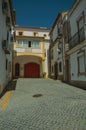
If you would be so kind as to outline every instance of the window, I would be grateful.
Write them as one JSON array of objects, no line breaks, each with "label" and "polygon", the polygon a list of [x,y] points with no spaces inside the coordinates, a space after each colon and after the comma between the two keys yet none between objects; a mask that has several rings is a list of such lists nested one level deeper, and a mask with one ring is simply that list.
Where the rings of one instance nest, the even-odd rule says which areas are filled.
[{"label": "window", "polygon": [[9,41],[9,32],[7,30],[7,41]]},{"label": "window", "polygon": [[23,45],[24,47],[28,47],[28,41],[27,40],[23,40]]},{"label": "window", "polygon": [[9,50],[9,32],[7,30],[7,44],[6,45]]},{"label": "window", "polygon": [[11,61],[9,61],[9,63],[8,70],[10,74],[11,71]]},{"label": "window", "polygon": [[45,37],[48,35],[44,34],[44,38]]},{"label": "window", "polygon": [[19,32],[19,36],[22,36],[23,34],[23,32]]},{"label": "window", "polygon": [[8,13],[8,3],[3,0],[2,3],[2,9],[3,13],[7,15]]},{"label": "window", "polygon": [[68,22],[68,40],[70,40],[71,36],[71,25],[69,20]]},{"label": "window", "polygon": [[26,40],[19,40],[18,42],[18,46],[21,47],[28,47],[28,41]]},{"label": "window", "polygon": [[35,41],[32,42],[32,47],[39,47],[39,42]]},{"label": "window", "polygon": [[86,39],[85,38],[84,25],[85,21],[84,10],[80,15],[77,20],[77,24],[78,36],[80,42]]},{"label": "window", "polygon": [[8,67],[8,60],[6,58],[6,71]]},{"label": "window", "polygon": [[23,41],[21,40],[18,41],[18,46],[21,47],[23,46]]},{"label": "window", "polygon": [[21,47],[39,47],[39,42],[35,41],[32,42],[27,40],[19,40],[18,42],[18,46]]},{"label": "window", "polygon": [[85,51],[81,51],[83,52],[79,52],[78,55],[77,59],[78,61],[78,75],[81,74],[79,75],[84,75],[86,73],[85,66]]},{"label": "window", "polygon": [[59,72],[62,72],[62,62],[59,62]]},{"label": "window", "polygon": [[31,47],[31,41],[28,41],[28,47]]},{"label": "window", "polygon": [[34,32],[34,37],[38,36],[38,32]]},{"label": "window", "polygon": [[34,37],[36,37],[36,32],[34,32]]},{"label": "window", "polygon": [[85,20],[84,11],[78,16],[77,20],[77,24],[78,30],[80,29],[84,26]]},{"label": "window", "polygon": [[15,76],[19,76],[20,74],[20,67],[19,63],[16,63],[15,66]]}]

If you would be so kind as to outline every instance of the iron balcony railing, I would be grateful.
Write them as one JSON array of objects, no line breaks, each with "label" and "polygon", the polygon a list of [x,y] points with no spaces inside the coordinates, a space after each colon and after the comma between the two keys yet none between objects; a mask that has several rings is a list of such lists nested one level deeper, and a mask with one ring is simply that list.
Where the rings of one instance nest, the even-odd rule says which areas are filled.
[{"label": "iron balcony railing", "polygon": [[85,28],[83,26],[78,32],[73,35],[69,41],[69,48],[71,49],[82,42],[83,41],[85,40]]}]

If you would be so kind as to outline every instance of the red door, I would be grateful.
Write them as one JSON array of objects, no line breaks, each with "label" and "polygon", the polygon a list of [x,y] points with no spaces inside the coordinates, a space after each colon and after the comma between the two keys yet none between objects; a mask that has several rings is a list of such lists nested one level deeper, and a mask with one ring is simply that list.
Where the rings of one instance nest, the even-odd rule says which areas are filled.
[{"label": "red door", "polygon": [[25,63],[24,70],[24,77],[27,78],[39,78],[40,76],[40,66],[38,64],[34,63],[27,63],[26,65]]}]

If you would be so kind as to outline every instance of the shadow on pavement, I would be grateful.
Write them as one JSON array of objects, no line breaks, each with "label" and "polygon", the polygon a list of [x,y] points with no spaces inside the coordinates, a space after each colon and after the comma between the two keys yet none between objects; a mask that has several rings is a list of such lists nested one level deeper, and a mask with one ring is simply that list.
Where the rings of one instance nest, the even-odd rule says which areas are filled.
[{"label": "shadow on pavement", "polygon": [[16,88],[17,79],[14,79],[8,83],[3,91],[0,95],[0,98],[2,98],[5,94],[7,91],[14,91]]}]

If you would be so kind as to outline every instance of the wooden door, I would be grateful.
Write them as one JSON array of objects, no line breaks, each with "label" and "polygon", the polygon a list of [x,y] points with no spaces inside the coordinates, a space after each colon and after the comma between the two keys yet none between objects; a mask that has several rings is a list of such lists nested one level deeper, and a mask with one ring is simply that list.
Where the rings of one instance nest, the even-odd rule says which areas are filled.
[{"label": "wooden door", "polygon": [[24,77],[27,78],[39,78],[40,76],[40,66],[38,64],[34,63],[27,63],[26,65],[25,63],[24,70]]}]

